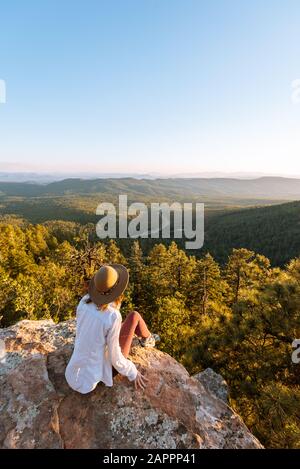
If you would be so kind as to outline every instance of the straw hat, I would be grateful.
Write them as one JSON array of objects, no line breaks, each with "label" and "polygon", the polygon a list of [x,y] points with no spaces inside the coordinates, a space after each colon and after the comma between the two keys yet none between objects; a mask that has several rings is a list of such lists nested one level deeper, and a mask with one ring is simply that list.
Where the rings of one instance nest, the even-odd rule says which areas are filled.
[{"label": "straw hat", "polygon": [[92,278],[89,284],[89,295],[91,299],[94,303],[98,305],[111,303],[122,294],[125,290],[127,286],[129,279],[129,275],[128,271],[126,267],[120,264],[111,264],[107,265],[103,265],[96,273]]}]

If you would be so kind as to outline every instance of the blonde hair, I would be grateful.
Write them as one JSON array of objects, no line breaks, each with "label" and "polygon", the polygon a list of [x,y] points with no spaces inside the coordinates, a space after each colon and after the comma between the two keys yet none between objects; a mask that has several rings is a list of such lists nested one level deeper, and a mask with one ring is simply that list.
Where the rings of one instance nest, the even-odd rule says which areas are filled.
[{"label": "blonde hair", "polygon": [[[124,295],[122,294],[119,296],[112,302],[117,308],[120,307],[121,304],[124,298]],[[108,304],[100,304],[96,305],[98,310],[101,311],[103,311],[107,309],[110,303],[106,303]],[[91,298],[89,297],[84,301],[88,304],[93,302]]]},{"label": "blonde hair", "polygon": [[[120,307],[121,304],[123,300],[124,296],[122,293],[119,297],[118,297],[112,302],[117,308]],[[101,311],[103,311],[107,309],[110,303],[106,303],[108,304],[100,304],[96,305],[98,310]],[[86,303],[90,303],[92,302],[91,298],[88,298],[86,301]]]}]

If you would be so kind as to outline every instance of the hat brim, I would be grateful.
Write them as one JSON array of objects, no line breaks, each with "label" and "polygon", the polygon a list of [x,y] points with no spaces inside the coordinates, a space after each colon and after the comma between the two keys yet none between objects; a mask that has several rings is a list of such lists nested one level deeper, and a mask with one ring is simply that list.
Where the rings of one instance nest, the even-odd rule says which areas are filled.
[{"label": "hat brim", "polygon": [[97,305],[108,304],[112,302],[118,298],[125,290],[128,284],[129,278],[129,273],[126,267],[120,264],[109,264],[109,266],[114,268],[118,274],[118,279],[116,284],[110,289],[108,293],[102,293],[98,291],[95,285],[94,281],[94,277],[90,280],[89,285],[89,295],[93,303]]}]

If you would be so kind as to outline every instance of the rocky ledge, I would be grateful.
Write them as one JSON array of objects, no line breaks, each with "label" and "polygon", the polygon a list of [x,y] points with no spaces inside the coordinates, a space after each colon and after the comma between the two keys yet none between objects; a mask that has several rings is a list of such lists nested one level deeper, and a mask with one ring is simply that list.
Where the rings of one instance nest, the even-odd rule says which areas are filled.
[{"label": "rocky ledge", "polygon": [[69,388],[64,377],[64,371],[73,347],[75,325],[73,320],[56,324],[49,320],[37,321],[22,321],[11,327],[0,330],[0,338],[5,344],[5,351],[0,360],[0,448],[145,448],[149,449],[162,448],[262,448],[261,444],[250,432],[241,419],[227,404],[227,389],[223,379],[210,369],[193,377],[189,376],[185,368],[170,356],[156,349],[147,349],[135,346],[130,357],[149,380],[146,391],[135,391],[133,384],[121,376],[116,376],[112,389],[99,384],[94,391],[86,395],[80,395]]}]

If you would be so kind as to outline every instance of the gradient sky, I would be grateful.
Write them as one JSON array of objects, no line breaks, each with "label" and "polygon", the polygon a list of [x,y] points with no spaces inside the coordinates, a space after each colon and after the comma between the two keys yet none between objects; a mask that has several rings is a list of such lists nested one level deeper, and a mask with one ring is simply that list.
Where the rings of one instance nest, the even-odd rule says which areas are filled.
[{"label": "gradient sky", "polygon": [[47,0],[10,0],[0,4],[0,79],[6,80],[7,102],[0,105],[0,168],[25,169],[136,172],[258,171],[279,174],[300,174],[300,103],[292,101],[292,81],[300,78],[300,0],[106,0]]}]

